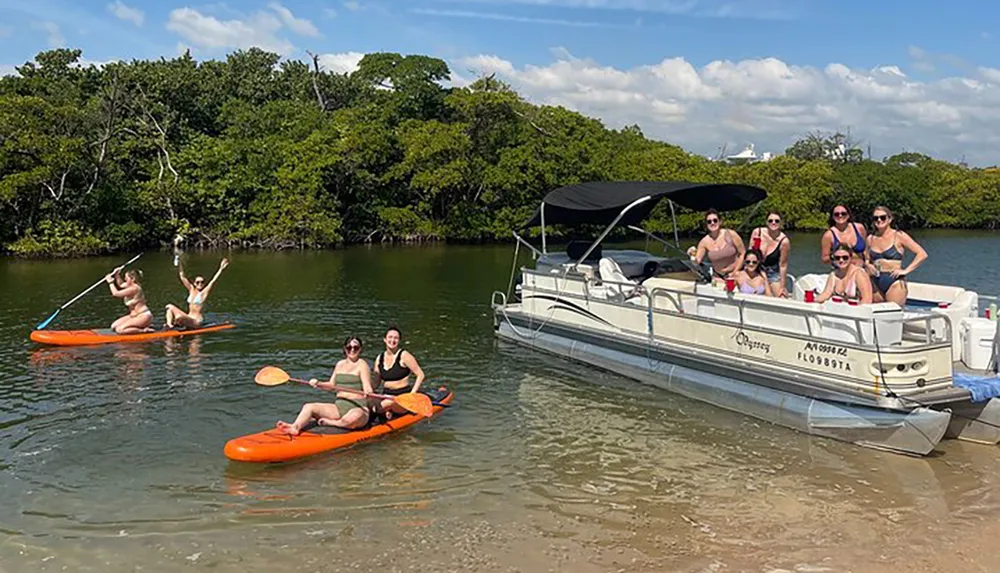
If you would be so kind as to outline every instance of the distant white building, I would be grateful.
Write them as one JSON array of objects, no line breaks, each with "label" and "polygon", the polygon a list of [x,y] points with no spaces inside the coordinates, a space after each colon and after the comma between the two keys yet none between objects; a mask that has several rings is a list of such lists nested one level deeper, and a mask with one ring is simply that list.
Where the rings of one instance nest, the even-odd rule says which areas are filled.
[{"label": "distant white building", "polygon": [[763,162],[769,161],[773,158],[773,154],[770,152],[765,152],[758,156],[754,149],[754,144],[751,143],[746,146],[743,151],[733,155],[729,155],[725,157],[725,161],[732,164],[741,164]]}]

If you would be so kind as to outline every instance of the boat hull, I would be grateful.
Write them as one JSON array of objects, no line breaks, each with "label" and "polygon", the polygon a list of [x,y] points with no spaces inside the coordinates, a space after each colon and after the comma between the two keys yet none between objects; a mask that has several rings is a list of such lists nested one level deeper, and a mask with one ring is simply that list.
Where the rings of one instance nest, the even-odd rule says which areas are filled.
[{"label": "boat hull", "polygon": [[809,434],[830,438],[872,448],[913,455],[925,455],[931,452],[945,435],[951,420],[951,413],[922,407],[905,410],[889,410],[821,400],[752,383],[655,358],[572,338],[550,325],[543,331],[530,328],[527,321],[518,326],[508,315],[497,327],[497,334],[500,338],[608,370],[681,395]]}]

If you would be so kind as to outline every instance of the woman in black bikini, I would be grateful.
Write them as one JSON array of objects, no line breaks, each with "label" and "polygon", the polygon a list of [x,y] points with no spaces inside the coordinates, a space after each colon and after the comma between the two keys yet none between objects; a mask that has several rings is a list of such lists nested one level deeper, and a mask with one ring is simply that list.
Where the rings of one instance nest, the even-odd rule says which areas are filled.
[{"label": "woman in black bikini", "polygon": [[[385,334],[384,341],[386,350],[377,357],[375,362],[376,386],[381,383],[383,386],[382,393],[390,395],[400,395],[408,392],[413,393],[418,392],[424,379],[424,373],[415,357],[410,352],[400,348],[401,334],[399,328],[390,325]],[[388,418],[393,414],[406,414],[407,410],[399,406],[392,399],[383,399],[377,406],[378,411],[385,412]],[[411,374],[416,376],[411,387],[410,380]]]},{"label": "woman in black bikini", "polygon": [[773,296],[784,297],[789,297],[786,287],[788,262],[790,251],[790,241],[781,229],[781,215],[775,211],[770,211],[767,215],[767,223],[766,227],[757,228],[751,233],[750,240],[751,247],[768,254],[760,261],[760,270],[766,274]]}]

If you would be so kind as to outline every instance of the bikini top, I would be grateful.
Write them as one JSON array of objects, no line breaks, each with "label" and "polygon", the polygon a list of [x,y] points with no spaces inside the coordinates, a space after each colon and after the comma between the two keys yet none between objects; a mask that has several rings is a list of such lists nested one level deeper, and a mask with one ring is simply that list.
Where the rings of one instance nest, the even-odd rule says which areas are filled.
[{"label": "bikini top", "polygon": [[740,292],[746,294],[763,294],[765,291],[765,285],[756,286],[752,286],[749,282],[744,282],[739,285]]},{"label": "bikini top", "polygon": [[777,243],[774,249],[764,257],[763,261],[761,261],[761,267],[776,268],[780,265],[780,249],[782,242],[788,238],[783,233],[779,238]]},{"label": "bikini top", "polygon": [[[853,299],[857,298],[857,286],[852,272],[849,279],[844,287],[839,291],[835,287],[833,293],[834,295],[848,299]],[[832,273],[831,280],[838,280],[835,273]]]},{"label": "bikini top", "polygon": [[[854,229],[856,236],[856,242],[852,249],[855,253],[860,254],[864,253],[864,252],[867,247],[865,239],[861,232],[858,229],[858,224],[853,222],[849,224]],[[835,228],[831,227],[830,230],[833,240],[831,248],[831,254],[840,246],[841,242]]]},{"label": "bikini top", "polygon": [[203,303],[202,298],[202,291],[198,291],[193,297],[190,293],[187,299],[188,304],[193,304],[200,305]]},{"label": "bikini top", "polygon": [[127,307],[131,307],[138,304],[145,304],[145,300],[141,289],[139,289],[132,298],[128,298],[124,299],[124,303]]},{"label": "bikini top", "polygon": [[903,261],[903,253],[895,248],[895,236],[893,236],[893,240],[891,246],[886,250],[879,252],[875,251],[873,247],[870,251],[871,253],[871,260],[873,261],[881,259],[890,260],[896,260]]},{"label": "bikini top", "polygon": [[384,359],[385,353],[380,353],[378,357],[378,367],[382,380],[388,382],[393,382],[405,379],[411,374],[411,370],[402,364],[402,357],[405,350],[401,348],[396,354],[394,363],[391,368],[385,369]]}]

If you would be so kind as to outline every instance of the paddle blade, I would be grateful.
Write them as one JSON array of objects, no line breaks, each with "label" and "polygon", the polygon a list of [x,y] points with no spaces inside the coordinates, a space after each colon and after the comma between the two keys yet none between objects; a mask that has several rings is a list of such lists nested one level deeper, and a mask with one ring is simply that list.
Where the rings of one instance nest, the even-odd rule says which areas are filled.
[{"label": "paddle blade", "polygon": [[270,386],[274,386],[282,384],[288,381],[290,378],[286,372],[279,368],[271,366],[268,366],[261,369],[256,375],[254,380],[259,385]]},{"label": "paddle blade", "polygon": [[36,330],[42,330],[48,326],[56,317],[59,313],[61,309],[57,309],[54,313],[45,320],[37,325]]},{"label": "paddle blade", "polygon": [[433,405],[428,395],[417,393],[406,393],[396,397],[395,402],[409,411],[420,415],[424,417],[429,417],[433,415]]}]

